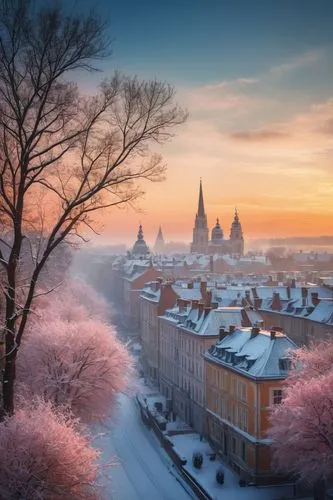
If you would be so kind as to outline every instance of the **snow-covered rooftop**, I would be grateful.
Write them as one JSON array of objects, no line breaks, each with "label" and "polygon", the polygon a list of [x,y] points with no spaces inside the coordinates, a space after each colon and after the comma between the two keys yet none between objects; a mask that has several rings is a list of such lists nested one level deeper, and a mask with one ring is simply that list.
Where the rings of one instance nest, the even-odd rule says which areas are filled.
[{"label": "snow-covered rooftop", "polygon": [[206,353],[206,358],[223,365],[254,378],[259,378],[268,379],[273,378],[282,379],[286,377],[288,369],[288,364],[284,362],[289,350],[297,349],[296,345],[291,339],[281,332],[272,333],[264,330],[253,332],[251,328],[239,328],[218,342],[211,351]]}]

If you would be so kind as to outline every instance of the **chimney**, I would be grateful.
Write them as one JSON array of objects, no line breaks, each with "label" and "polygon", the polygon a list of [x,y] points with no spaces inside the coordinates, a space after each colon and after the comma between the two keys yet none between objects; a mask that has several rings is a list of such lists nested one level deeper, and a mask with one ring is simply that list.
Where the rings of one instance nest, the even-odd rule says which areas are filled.
[{"label": "chimney", "polygon": [[210,267],[209,265],[210,269],[210,272],[213,273],[214,273],[214,262],[212,254],[210,257]]},{"label": "chimney", "polygon": [[271,330],[270,332],[270,336],[271,340],[274,340],[276,336],[276,332],[275,330]]},{"label": "chimney", "polygon": [[211,304],[212,297],[212,293],[211,291],[207,291],[206,294],[205,298],[205,302],[206,306],[210,306]]},{"label": "chimney", "polygon": [[188,306],[189,301],[186,300],[181,298],[178,298],[177,301],[177,305],[179,308],[179,312],[183,312],[185,311],[187,304]]},{"label": "chimney", "polygon": [[252,288],[252,293],[254,300],[254,306],[257,311],[261,306],[262,302],[262,299],[258,296],[256,288]]},{"label": "chimney", "polygon": [[193,289],[193,285],[194,287],[193,282],[188,282],[187,287],[189,289]]},{"label": "chimney", "polygon": [[241,310],[241,326],[244,327],[248,327],[252,326],[246,311],[243,307]]},{"label": "chimney", "polygon": [[272,302],[271,309],[275,311],[279,311],[281,310],[281,306],[280,295],[278,292],[273,292],[273,297]]},{"label": "chimney", "polygon": [[246,290],[245,292],[245,296],[248,303],[251,305],[252,303],[251,297],[250,290]]},{"label": "chimney", "polygon": [[296,281],[294,277],[291,282],[291,288],[296,288]]},{"label": "chimney", "polygon": [[204,304],[201,302],[199,302],[198,305],[198,316],[200,317],[202,315],[204,308]]},{"label": "chimney", "polygon": [[272,326],[271,329],[272,331],[277,332],[283,333],[283,328],[278,326]]},{"label": "chimney", "polygon": [[260,332],[260,328],[258,327],[253,327],[251,331],[251,337],[249,338],[255,338]]},{"label": "chimney", "polygon": [[306,300],[308,293],[308,289],[304,287],[303,286],[301,290],[302,300],[302,305],[303,307],[306,306]]},{"label": "chimney", "polygon": [[207,282],[205,281],[201,281],[200,286],[200,291],[203,299],[204,299],[206,294],[207,288]]},{"label": "chimney", "polygon": [[229,332],[225,330],[225,329],[222,325],[219,329],[219,341],[223,340],[223,339],[229,335]]},{"label": "chimney", "polygon": [[229,332],[230,334],[234,333],[236,327],[234,326],[236,325],[229,325]]},{"label": "chimney", "polygon": [[312,302],[315,307],[320,303],[320,298],[318,296],[318,292],[312,292],[311,294]]},{"label": "chimney", "polygon": [[204,317],[206,318],[211,310],[212,310],[211,306],[205,306],[204,309]]},{"label": "chimney", "polygon": [[198,300],[192,300],[191,304],[191,308],[194,309],[198,309]]},{"label": "chimney", "polygon": [[291,298],[291,293],[290,286],[287,286],[286,288],[287,296],[290,301]]}]

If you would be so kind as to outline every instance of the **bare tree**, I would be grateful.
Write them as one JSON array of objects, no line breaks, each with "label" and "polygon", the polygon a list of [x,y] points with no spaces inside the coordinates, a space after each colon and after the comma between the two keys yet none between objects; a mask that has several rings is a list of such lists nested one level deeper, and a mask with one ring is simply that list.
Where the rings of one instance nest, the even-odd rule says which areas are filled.
[{"label": "bare tree", "polygon": [[[174,90],[170,85],[156,81],[142,81],[117,74],[101,83],[98,96],[82,96],[77,87],[69,78],[71,71],[94,70],[93,62],[109,55],[109,45],[104,25],[93,15],[83,16],[65,15],[61,8],[45,7],[35,12],[29,0],[0,0],[0,226],[4,235],[0,252],[5,300],[4,330],[6,353],[3,383],[4,411],[11,414],[14,410],[15,362],[41,273],[51,255],[59,245],[76,237],[82,237],[82,226],[92,228],[94,212],[104,208],[133,202],[141,193],[137,181],[144,178],[155,182],[163,178],[165,167],[160,156],[150,151],[151,144],[160,144],[169,139],[173,128],[186,120],[186,113],[174,103]],[[19,272],[24,247],[29,249],[33,265],[30,273]]]}]

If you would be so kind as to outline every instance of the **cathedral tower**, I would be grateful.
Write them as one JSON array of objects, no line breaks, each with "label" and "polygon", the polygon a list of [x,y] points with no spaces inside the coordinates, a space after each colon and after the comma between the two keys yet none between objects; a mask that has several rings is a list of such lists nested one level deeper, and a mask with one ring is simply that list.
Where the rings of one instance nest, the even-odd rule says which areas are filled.
[{"label": "cathedral tower", "polygon": [[243,256],[244,252],[244,241],[241,223],[240,224],[238,213],[236,208],[235,211],[234,219],[231,226],[230,237],[231,254],[236,255],[239,257]]},{"label": "cathedral tower", "polygon": [[153,249],[154,253],[159,254],[163,254],[165,251],[165,243],[162,231],[161,226],[159,226],[159,229],[155,244]]},{"label": "cathedral tower", "polygon": [[207,224],[207,219],[204,208],[203,193],[201,179],[200,182],[199,195],[198,210],[195,219],[195,225],[193,231],[193,240],[191,246],[191,253],[200,253],[205,254],[208,250],[208,244],[209,232]]}]

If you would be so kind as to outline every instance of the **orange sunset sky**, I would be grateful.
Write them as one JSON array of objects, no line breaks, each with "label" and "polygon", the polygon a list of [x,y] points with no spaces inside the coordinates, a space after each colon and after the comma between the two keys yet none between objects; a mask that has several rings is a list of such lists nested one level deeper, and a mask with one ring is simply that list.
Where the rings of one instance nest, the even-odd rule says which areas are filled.
[{"label": "orange sunset sky", "polygon": [[[289,119],[235,132],[235,124],[268,110],[272,112],[282,103],[251,98],[246,93],[249,86],[259,85],[259,82],[227,83],[214,86],[204,86],[194,90],[185,90],[179,93],[180,100],[187,105],[191,113],[188,121],[171,143],[163,147],[162,151],[168,166],[167,178],[163,183],[145,184],[146,194],[139,204],[143,213],[137,213],[131,209],[118,210],[103,214],[104,235],[116,235],[116,241],[133,241],[140,220],[143,225],[147,241],[152,242],[161,223],[166,240],[190,240],[197,204],[200,175],[203,181],[205,207],[210,228],[218,215],[225,233],[229,232],[235,205],[238,209],[245,234],[249,237],[271,237],[333,234],[333,215],[332,136],[328,130],[333,111],[333,99],[320,104],[307,106],[303,111],[292,115]],[[195,117],[202,112],[209,115],[202,120]],[[219,126],[221,114],[224,120]]]},{"label": "orange sunset sky", "polygon": [[160,150],[168,166],[167,179],[161,183],[144,183],[146,194],[139,204],[142,212],[126,209],[104,212],[100,217],[103,227],[103,242],[132,244],[136,236],[138,225],[142,223],[147,244],[153,245],[160,223],[166,240],[190,242],[197,204],[200,176],[203,182],[205,207],[210,230],[218,215],[226,237],[228,237],[234,209],[237,205],[246,238],[333,235],[333,37],[332,32],[333,2],[306,0],[299,1],[239,0],[232,2],[171,1],[157,6],[148,0],[139,8],[134,1],[124,32],[124,7],[117,5],[111,28],[115,36],[113,61],[103,68],[106,73],[115,68],[143,77],[153,77],[170,82],[177,89],[177,101],[188,110],[190,115],[186,124],[177,130],[177,136]]}]

